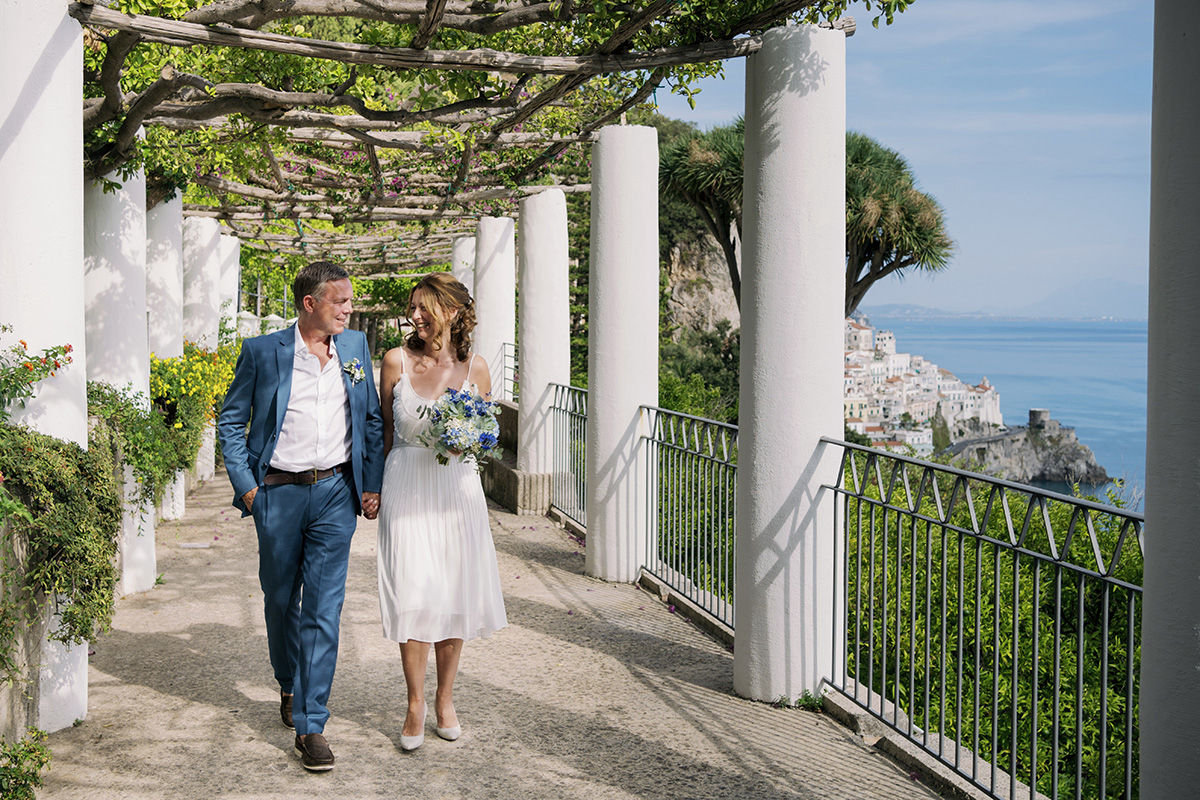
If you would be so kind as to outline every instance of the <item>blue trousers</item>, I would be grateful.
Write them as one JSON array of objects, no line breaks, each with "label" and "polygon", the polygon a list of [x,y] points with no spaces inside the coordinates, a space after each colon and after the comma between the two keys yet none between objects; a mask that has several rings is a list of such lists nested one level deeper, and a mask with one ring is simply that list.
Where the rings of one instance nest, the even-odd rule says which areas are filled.
[{"label": "blue trousers", "polygon": [[357,523],[351,476],[339,473],[311,485],[280,485],[260,487],[251,506],[259,542],[259,577],[264,596],[266,626],[271,665],[282,692],[293,694],[293,718],[297,734],[322,733],[329,716],[327,705],[337,658],[341,609],[344,601],[350,543]]}]

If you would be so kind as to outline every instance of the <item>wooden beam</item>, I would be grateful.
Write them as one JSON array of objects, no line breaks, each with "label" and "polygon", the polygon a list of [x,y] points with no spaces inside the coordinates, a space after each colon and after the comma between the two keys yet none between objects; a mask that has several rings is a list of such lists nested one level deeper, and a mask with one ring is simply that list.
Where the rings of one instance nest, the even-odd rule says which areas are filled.
[{"label": "wooden beam", "polygon": [[432,39],[441,23],[446,11],[447,0],[427,0],[426,11],[410,44],[410,49],[424,50]]},{"label": "wooden beam", "polygon": [[743,57],[761,50],[761,38],[751,37],[616,55],[616,50],[669,9],[674,0],[656,0],[649,7],[621,27],[596,53],[578,56],[541,56],[487,49],[443,50],[386,47],[286,36],[247,29],[214,27],[144,15],[126,14],[100,6],[75,2],[69,8],[69,13],[83,24],[137,34],[144,41],[182,47],[199,45],[248,49],[403,70],[425,69],[589,76],[600,74],[653,69],[659,67]]},{"label": "wooden beam", "polygon": [[185,215],[242,221],[285,219],[313,219],[337,222],[414,221],[445,219],[477,218],[478,214],[470,211],[449,209],[443,212],[424,208],[382,208],[359,206],[345,206],[323,205],[316,207],[287,204],[268,206],[224,206],[220,207],[186,204],[184,208]]},{"label": "wooden beam", "polygon": [[[524,122],[540,109],[564,97],[587,81],[589,76],[575,74],[562,78],[554,85],[535,96],[521,106],[516,112],[497,123],[491,130],[492,136]],[[675,0],[654,0],[642,12],[619,27],[617,31],[598,47],[596,52],[602,56],[610,54],[630,40],[640,30],[651,24],[658,16],[666,12]]]},{"label": "wooden beam", "polygon": [[[207,25],[225,23],[240,27],[259,28],[272,20],[298,16],[342,16],[383,22],[394,25],[420,24],[427,11],[426,0],[218,0],[189,12],[183,17],[188,21]],[[486,35],[537,22],[570,20],[573,4],[569,0],[558,4],[545,0],[451,0],[442,19],[443,25],[473,33]]]}]

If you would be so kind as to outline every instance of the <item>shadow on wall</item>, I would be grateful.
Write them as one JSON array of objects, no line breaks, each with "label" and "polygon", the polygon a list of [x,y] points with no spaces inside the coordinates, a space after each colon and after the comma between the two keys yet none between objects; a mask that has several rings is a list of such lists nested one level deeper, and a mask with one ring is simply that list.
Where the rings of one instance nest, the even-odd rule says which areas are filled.
[{"label": "shadow on wall", "polygon": [[[760,127],[757,136],[747,136],[745,163],[752,164],[751,144],[755,143],[760,153],[752,154],[758,159],[770,157],[780,145],[781,139],[778,125],[762,125],[762,116],[775,114],[780,98],[791,95],[804,97],[824,87],[830,65],[818,52],[810,51],[801,59],[780,64],[778,59],[774,65],[775,75],[774,83],[783,82],[785,92],[776,92],[773,100],[762,103],[762,112],[753,114]],[[753,103],[762,101],[748,94],[746,101],[748,112]],[[763,90],[760,80],[755,92],[761,97]],[[762,58],[762,55],[753,55],[752,59]],[[748,113],[747,122],[751,121]],[[802,34],[790,33],[794,36]]]},{"label": "shadow on wall", "polygon": [[65,9],[62,13],[62,19],[34,65],[29,71],[29,75],[12,105],[10,114],[0,125],[0,161],[4,158],[10,146],[24,130],[26,124],[51,82],[45,79],[55,73],[64,60],[77,58],[76,49],[81,41],[81,30],[78,23],[66,14]]},{"label": "shadow on wall", "polygon": [[[84,270],[87,287],[86,328],[88,360],[88,378],[105,381],[119,387],[130,383],[130,376],[142,375],[148,378],[148,354],[145,268],[129,261],[143,255],[123,244],[135,240],[144,248],[145,234],[143,200],[124,193],[101,195],[99,186],[91,185],[84,196],[89,201],[98,201],[95,208],[85,211],[85,251]],[[112,207],[120,202],[119,218],[113,219]],[[147,386],[135,385],[134,390],[146,392]]]}]

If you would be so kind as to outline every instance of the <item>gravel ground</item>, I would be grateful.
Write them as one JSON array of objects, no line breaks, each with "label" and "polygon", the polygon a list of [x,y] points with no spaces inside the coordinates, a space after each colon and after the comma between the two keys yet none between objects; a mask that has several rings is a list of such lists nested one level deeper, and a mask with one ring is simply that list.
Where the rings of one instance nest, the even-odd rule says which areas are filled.
[{"label": "gravel ground", "polygon": [[[362,520],[353,545],[339,659],[326,735],[338,761],[331,773],[307,774],[292,749],[292,734],[279,723],[277,689],[268,665],[253,525],[228,505],[230,489],[222,474],[189,496],[187,519],[157,526],[158,566],[163,582],[152,591],[119,600],[112,630],[97,641],[91,658],[88,719],[49,738],[54,757],[39,799],[69,798],[578,798],[582,800],[722,798],[930,798],[938,796],[826,716],[746,701],[731,694],[732,655],[652,597],[632,585],[604,583],[584,576],[581,547],[547,519],[490,510],[510,625],[489,639],[466,643],[455,699],[464,732],[457,742],[440,741],[429,726],[425,746],[409,754],[399,749],[405,695],[398,649],[381,636],[375,577],[375,523]],[[427,689],[431,704],[434,684],[431,660]]]}]

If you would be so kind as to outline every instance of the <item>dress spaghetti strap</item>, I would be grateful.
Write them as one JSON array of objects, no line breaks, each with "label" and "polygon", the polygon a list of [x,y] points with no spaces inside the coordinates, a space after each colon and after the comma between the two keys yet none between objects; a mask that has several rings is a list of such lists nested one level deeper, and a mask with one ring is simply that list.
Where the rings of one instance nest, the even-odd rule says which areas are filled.
[{"label": "dress spaghetti strap", "polygon": [[473,385],[470,378],[471,372],[476,359],[478,355],[473,352],[470,357],[468,367],[468,371],[463,385],[468,387]]}]

